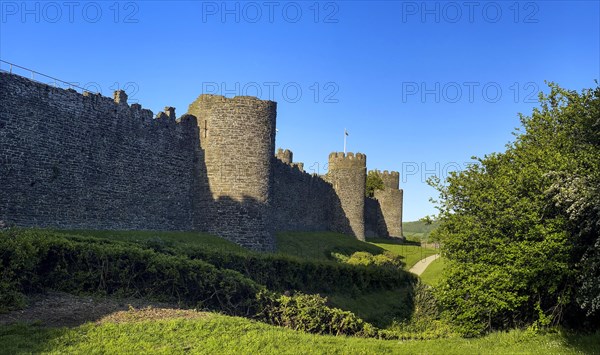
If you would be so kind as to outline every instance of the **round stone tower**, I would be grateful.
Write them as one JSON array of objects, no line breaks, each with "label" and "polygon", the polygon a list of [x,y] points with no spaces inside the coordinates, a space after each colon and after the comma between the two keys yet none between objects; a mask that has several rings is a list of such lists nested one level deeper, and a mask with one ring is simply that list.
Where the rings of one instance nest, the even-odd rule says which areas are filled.
[{"label": "round stone tower", "polygon": [[333,224],[333,229],[340,232],[353,235],[358,239],[365,240],[364,210],[365,202],[366,168],[366,155],[359,153],[350,153],[334,152],[329,155],[329,166],[327,175],[327,179],[333,186],[338,196],[342,214],[335,213]]},{"label": "round stone tower", "polygon": [[395,171],[385,171],[380,173],[384,186],[384,190],[376,190],[374,194],[375,199],[379,202],[380,206],[381,216],[383,222],[387,233],[386,234],[393,237],[403,237],[402,224],[403,190],[399,189],[399,173]]},{"label": "round stone tower", "polygon": [[198,227],[203,230],[226,238],[244,246],[257,250],[274,250],[274,237],[269,222],[272,158],[275,152],[276,102],[265,101],[252,97],[240,96],[232,98],[207,94],[199,96],[189,107],[189,113],[197,117],[199,128],[201,148],[203,152],[208,184],[214,203],[205,204],[209,216],[203,226]]}]

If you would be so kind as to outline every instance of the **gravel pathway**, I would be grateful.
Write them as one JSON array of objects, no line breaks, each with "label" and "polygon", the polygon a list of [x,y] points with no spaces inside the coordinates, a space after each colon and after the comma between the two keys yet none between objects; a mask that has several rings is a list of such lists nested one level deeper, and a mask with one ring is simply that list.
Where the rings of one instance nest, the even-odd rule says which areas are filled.
[{"label": "gravel pathway", "polygon": [[432,262],[440,256],[439,254],[435,254],[422,259],[415,264],[409,271],[417,275],[421,275],[425,270],[431,263]]}]

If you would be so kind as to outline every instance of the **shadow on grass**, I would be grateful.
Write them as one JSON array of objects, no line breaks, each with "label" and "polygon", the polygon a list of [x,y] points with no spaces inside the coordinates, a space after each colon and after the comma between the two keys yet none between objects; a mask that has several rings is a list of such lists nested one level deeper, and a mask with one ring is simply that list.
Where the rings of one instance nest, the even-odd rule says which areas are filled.
[{"label": "shadow on grass", "polygon": [[393,238],[389,237],[391,238],[368,238],[366,241],[370,243],[386,244],[393,245],[404,245],[417,246],[421,246],[421,242],[419,241],[413,241],[402,239],[397,238]]},{"label": "shadow on grass", "polygon": [[23,323],[0,326],[0,345],[4,354],[17,354],[30,353],[35,354],[52,352],[55,348],[60,338],[65,337],[70,332],[70,328],[55,328],[45,327],[35,323],[31,324]]},{"label": "shadow on grass", "polygon": [[586,354],[600,354],[600,330],[596,330],[595,332],[585,332],[563,331],[561,335],[567,344],[571,347],[579,352]]},{"label": "shadow on grass", "polygon": [[358,240],[351,236],[333,232],[279,232],[277,236],[278,253],[296,256],[305,259],[320,260],[324,261],[333,259],[331,255],[332,252],[343,254],[348,256],[356,252],[367,252],[375,255],[384,253],[385,249],[375,245]]}]

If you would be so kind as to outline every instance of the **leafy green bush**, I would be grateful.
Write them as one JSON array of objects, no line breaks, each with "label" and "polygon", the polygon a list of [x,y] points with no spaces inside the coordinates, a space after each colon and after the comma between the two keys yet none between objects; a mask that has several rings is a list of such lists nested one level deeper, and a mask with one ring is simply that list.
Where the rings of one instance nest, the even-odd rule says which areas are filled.
[{"label": "leafy green bush", "polygon": [[310,295],[299,293],[293,296],[283,295],[277,298],[269,297],[264,298],[263,312],[258,317],[274,325],[284,326],[293,329],[318,334],[351,335],[370,337],[377,336],[377,329],[370,324],[359,318],[351,312],[335,308],[331,308],[326,305],[327,299],[318,295]]},{"label": "leafy green bush", "polygon": [[401,257],[390,252],[387,251],[382,254],[373,255],[373,254],[366,252],[357,252],[351,255],[345,262],[351,265],[373,266],[395,270],[403,270],[404,264]]},{"label": "leafy green bush", "polygon": [[540,108],[534,109],[531,117],[521,116],[523,131],[517,132],[515,142],[508,145],[505,152],[486,155],[463,171],[450,173],[444,184],[434,179],[429,182],[440,192],[440,226],[434,232],[443,242],[443,251],[447,261],[446,280],[439,285],[437,294],[448,315],[465,335],[476,335],[490,330],[529,326],[538,327],[568,323],[589,328],[600,326],[600,292],[598,254],[600,227],[600,123],[600,86],[577,93],[550,84],[550,95],[540,95]]},{"label": "leafy green bush", "polygon": [[386,330],[381,331],[381,337],[407,339],[432,339],[451,336],[454,332],[451,325],[445,320],[441,318],[441,309],[433,292],[433,288],[419,281],[412,290],[410,298],[413,305],[413,311],[409,320],[402,322],[397,322]]}]

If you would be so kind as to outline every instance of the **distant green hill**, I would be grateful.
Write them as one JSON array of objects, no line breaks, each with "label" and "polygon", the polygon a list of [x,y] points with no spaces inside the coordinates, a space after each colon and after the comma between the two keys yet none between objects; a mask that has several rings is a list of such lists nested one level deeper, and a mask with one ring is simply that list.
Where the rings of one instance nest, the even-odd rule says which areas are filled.
[{"label": "distant green hill", "polygon": [[422,241],[427,241],[431,232],[439,226],[440,222],[438,221],[434,221],[430,224],[426,224],[425,222],[421,221],[413,221],[409,222],[403,222],[403,233],[408,239],[412,239]]}]

